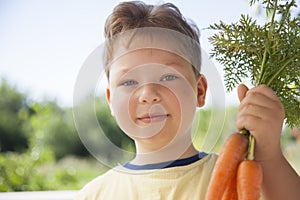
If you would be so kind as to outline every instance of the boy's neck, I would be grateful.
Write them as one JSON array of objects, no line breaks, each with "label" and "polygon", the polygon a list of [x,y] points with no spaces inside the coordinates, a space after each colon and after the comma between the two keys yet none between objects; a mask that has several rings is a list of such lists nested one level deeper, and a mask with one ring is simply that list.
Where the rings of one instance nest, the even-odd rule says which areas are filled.
[{"label": "boy's neck", "polygon": [[180,146],[176,145],[170,145],[170,146],[157,151],[147,152],[141,152],[141,150],[137,149],[137,153],[135,158],[131,161],[132,164],[139,165],[152,164],[165,162],[182,159],[190,157],[195,155],[199,153],[199,152],[194,146],[190,141],[188,146],[181,144]]}]

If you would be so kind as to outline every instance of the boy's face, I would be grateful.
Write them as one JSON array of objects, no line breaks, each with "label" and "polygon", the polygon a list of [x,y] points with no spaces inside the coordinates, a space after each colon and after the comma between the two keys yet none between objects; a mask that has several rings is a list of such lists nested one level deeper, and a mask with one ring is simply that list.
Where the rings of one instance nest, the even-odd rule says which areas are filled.
[{"label": "boy's face", "polygon": [[156,150],[164,147],[176,138],[179,139],[183,137],[190,137],[190,131],[196,107],[204,105],[205,97],[207,86],[204,76],[195,77],[191,64],[182,58],[176,55],[166,51],[155,49],[141,49],[133,51],[118,58],[110,67],[110,75],[109,86],[106,92],[111,111],[121,129],[139,145],[151,146],[152,150]]}]

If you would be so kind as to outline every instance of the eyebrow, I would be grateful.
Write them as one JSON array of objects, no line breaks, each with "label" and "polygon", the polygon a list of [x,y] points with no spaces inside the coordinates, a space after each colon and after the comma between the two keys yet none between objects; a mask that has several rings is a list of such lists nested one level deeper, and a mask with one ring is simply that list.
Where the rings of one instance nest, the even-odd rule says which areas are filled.
[{"label": "eyebrow", "polygon": [[123,65],[118,67],[121,69],[116,73],[116,75],[123,74],[125,74],[131,70],[133,69],[131,68],[133,67],[129,66],[130,67]]},{"label": "eyebrow", "polygon": [[176,62],[171,61],[171,62],[164,63],[163,65],[170,66],[175,66],[173,65],[178,66],[182,66]]}]

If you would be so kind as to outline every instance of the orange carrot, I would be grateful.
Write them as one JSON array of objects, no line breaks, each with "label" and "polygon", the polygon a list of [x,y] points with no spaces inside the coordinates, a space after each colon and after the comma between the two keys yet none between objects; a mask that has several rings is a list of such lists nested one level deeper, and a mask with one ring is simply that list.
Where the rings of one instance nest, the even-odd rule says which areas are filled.
[{"label": "orange carrot", "polygon": [[223,195],[222,200],[238,200],[237,187],[237,182],[236,178],[237,178],[236,176],[232,178],[231,182],[227,185]]},{"label": "orange carrot", "polygon": [[240,162],[244,159],[247,152],[248,142],[248,137],[239,133],[234,133],[226,140],[221,149],[220,153],[213,170],[206,197],[206,200],[217,200],[222,199],[227,184],[231,183],[232,178],[236,176],[238,166]]},{"label": "orange carrot", "polygon": [[260,165],[256,161],[252,160],[245,160],[240,163],[240,164],[238,168],[237,179],[237,188],[238,196],[239,200],[259,200],[260,198],[260,190],[262,182],[263,176],[262,169]]}]

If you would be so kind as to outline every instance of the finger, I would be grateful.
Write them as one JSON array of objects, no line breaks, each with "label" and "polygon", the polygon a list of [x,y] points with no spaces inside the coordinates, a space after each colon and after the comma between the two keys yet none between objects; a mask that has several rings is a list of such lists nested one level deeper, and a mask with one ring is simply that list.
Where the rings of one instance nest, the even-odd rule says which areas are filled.
[{"label": "finger", "polygon": [[[263,120],[261,116],[257,116],[249,114],[250,115],[244,115],[237,118],[236,123],[236,129],[239,131],[245,129],[249,131],[250,133],[256,137],[265,136],[269,134],[271,129],[270,127],[273,127],[277,125],[275,124],[274,124],[269,120]],[[262,134],[263,133],[265,134]]]},{"label": "finger", "polygon": [[238,87],[238,97],[240,102],[243,100],[246,95],[246,94],[249,89],[244,84],[240,84]]},{"label": "finger", "polygon": [[260,87],[256,87],[252,89],[247,92],[246,96],[239,106],[239,110],[241,110],[248,105],[252,105],[251,104],[260,106],[271,109],[277,117],[283,118],[285,114],[284,112],[284,108],[280,100],[270,88],[266,86],[262,85]]},{"label": "finger", "polygon": [[263,106],[252,104],[248,104],[244,106],[240,108],[239,107],[239,112],[237,117],[239,117],[245,115],[249,115],[257,117],[263,119],[261,120],[265,120],[272,119],[274,116],[274,110]]},{"label": "finger", "polygon": [[276,95],[274,91],[269,87],[263,84],[260,85],[255,87],[248,91],[246,95],[248,95],[248,93],[251,94],[252,92],[255,93],[259,93],[270,98],[271,99],[278,101],[280,101],[278,97]]},{"label": "finger", "polygon": [[255,105],[268,108],[271,109],[277,109],[280,105],[280,101],[277,100],[269,97],[264,94],[249,90],[246,96],[241,103],[239,107],[239,110],[246,106],[251,105]]},{"label": "finger", "polygon": [[243,115],[243,116],[238,117],[236,121],[236,127],[238,131],[245,129],[249,131],[253,134],[253,131],[257,128],[257,124],[262,124],[263,122],[260,116],[247,115]]}]

